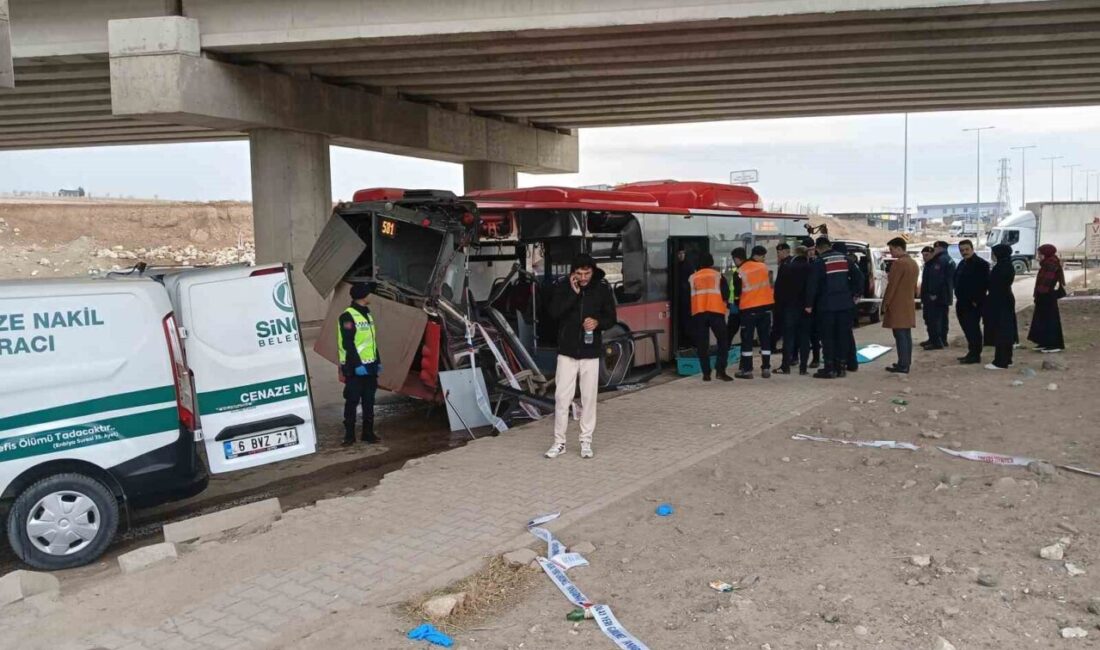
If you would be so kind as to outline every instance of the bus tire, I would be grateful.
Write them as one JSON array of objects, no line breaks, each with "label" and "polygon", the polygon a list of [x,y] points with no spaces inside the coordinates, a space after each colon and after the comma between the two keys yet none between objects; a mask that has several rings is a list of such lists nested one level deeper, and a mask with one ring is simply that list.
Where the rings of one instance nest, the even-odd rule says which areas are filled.
[{"label": "bus tire", "polygon": [[114,538],[119,522],[119,502],[110,489],[99,481],[82,473],[62,473],[43,478],[22,491],[15,500],[9,513],[7,527],[9,543],[15,555],[31,567],[43,570],[55,570],[77,567],[93,562],[103,554]]}]

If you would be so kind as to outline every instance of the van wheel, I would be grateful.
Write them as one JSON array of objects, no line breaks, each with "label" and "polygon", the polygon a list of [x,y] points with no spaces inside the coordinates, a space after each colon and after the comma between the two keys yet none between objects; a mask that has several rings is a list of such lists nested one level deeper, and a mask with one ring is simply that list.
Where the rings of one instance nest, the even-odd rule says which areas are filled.
[{"label": "van wheel", "polygon": [[1012,264],[1014,269],[1014,272],[1018,275],[1025,274],[1030,270],[1026,261],[1017,259],[1018,260],[1013,260]]},{"label": "van wheel", "polygon": [[8,538],[15,555],[34,568],[48,570],[71,568],[88,564],[102,555],[114,537],[119,522],[119,504],[111,491],[99,481],[82,474],[66,473],[48,477],[33,484],[16,498],[8,517]]}]

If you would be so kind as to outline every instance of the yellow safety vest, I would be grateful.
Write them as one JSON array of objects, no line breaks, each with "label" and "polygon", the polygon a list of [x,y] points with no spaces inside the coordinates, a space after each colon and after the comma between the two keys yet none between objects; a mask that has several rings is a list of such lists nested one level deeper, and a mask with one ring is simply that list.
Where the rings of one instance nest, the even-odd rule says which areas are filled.
[{"label": "yellow safety vest", "polygon": [[[377,360],[377,352],[374,322],[372,316],[365,317],[352,306],[344,311],[351,316],[356,328],[355,336],[353,341],[362,363],[370,363]],[[338,357],[341,365],[346,363],[346,352],[342,344],[338,344]],[[337,342],[341,341],[342,333],[338,324]]]}]

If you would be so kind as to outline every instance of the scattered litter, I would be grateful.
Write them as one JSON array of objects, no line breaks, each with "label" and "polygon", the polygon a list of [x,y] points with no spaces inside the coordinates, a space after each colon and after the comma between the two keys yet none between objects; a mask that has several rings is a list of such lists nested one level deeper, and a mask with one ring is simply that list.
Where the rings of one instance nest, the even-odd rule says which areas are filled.
[{"label": "scattered litter", "polygon": [[425,623],[408,632],[407,637],[411,640],[423,640],[435,645],[448,648],[453,646],[453,641],[449,636],[438,630],[430,624]]},{"label": "scattered litter", "polygon": [[897,406],[893,409],[895,413],[896,414],[900,414],[906,411],[908,409],[904,406]]},{"label": "scattered litter", "polygon": [[1058,389],[1058,384],[1056,383],[1049,383],[1047,386],[1047,390],[1050,391],[1057,391]]},{"label": "scattered litter", "polygon": [[1030,463],[1035,461],[1036,459],[1025,457],[1004,455],[981,451],[957,451],[942,447],[936,447],[941,451],[949,455],[975,461],[983,462],[997,465],[1016,466],[1026,466]]},{"label": "scattered litter", "polygon": [[1021,380],[1014,380],[1011,382],[1011,386],[1017,387],[1025,385],[1023,384],[1025,383]]},{"label": "scattered litter", "polygon": [[814,436],[806,434],[796,434],[791,436],[793,440],[806,440],[818,442],[831,442],[860,447],[872,448],[895,449],[902,449],[916,451],[920,449],[919,446],[909,443],[887,440],[847,440]]},{"label": "scattered litter", "polygon": [[655,512],[658,516],[665,517],[670,516],[674,511],[673,507],[667,503],[663,503],[656,508]]},{"label": "scattered litter", "polygon": [[1066,465],[1058,465],[1058,467],[1069,471],[1082,474],[1096,477],[1100,477],[1100,472],[1074,466]]},{"label": "scattered litter", "polygon": [[1060,633],[1063,639],[1078,638],[1087,638],[1087,631],[1079,627],[1067,627],[1061,629]]},{"label": "scattered litter", "polygon": [[857,348],[857,361],[860,363],[868,363],[880,357],[890,351],[893,348],[876,344],[870,344]]},{"label": "scattered litter", "polygon": [[915,555],[910,557],[910,563],[914,566],[923,568],[931,565],[932,561],[931,556],[927,555]]},{"label": "scattered litter", "polygon": [[715,428],[719,428],[723,425],[720,423],[711,423],[710,426],[710,428],[714,429]]},{"label": "scattered litter", "polygon": [[590,620],[594,618],[594,615],[591,608],[582,608],[578,607],[570,611],[566,616],[567,620],[574,621]]},{"label": "scattered litter", "polygon": [[1081,576],[1086,574],[1085,570],[1078,567],[1074,564],[1070,562],[1065,562],[1064,566],[1068,574],[1072,577],[1076,577]]},{"label": "scattered litter", "polygon": [[734,586],[728,583],[720,581],[712,581],[708,584],[713,590],[724,593],[732,592],[734,590]]},{"label": "scattered litter", "polygon": [[535,517],[527,523],[527,527],[530,528],[544,524],[559,518],[561,514],[559,511],[554,513],[548,514]]},{"label": "scattered litter", "polygon": [[944,437],[944,434],[934,431],[929,430],[927,431],[921,431],[920,436],[925,438],[940,439]]},{"label": "scattered litter", "polygon": [[891,398],[891,403],[896,404],[894,405],[906,406],[908,405],[908,401],[904,399],[900,398],[893,398],[892,400]]}]

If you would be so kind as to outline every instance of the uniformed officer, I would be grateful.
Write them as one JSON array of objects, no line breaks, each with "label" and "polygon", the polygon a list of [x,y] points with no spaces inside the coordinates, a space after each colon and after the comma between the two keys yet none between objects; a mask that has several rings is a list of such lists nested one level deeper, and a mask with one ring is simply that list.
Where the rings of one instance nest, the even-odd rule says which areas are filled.
[{"label": "uniformed officer", "polygon": [[355,429],[358,407],[362,404],[363,418],[362,441],[373,444],[381,441],[374,433],[374,405],[379,375],[382,369],[377,343],[374,318],[368,306],[370,293],[375,289],[373,284],[358,283],[352,286],[350,293],[353,303],[340,315],[338,323],[339,360],[345,380],[344,395],[344,416],[345,436],[342,444],[347,447],[355,442]]}]

